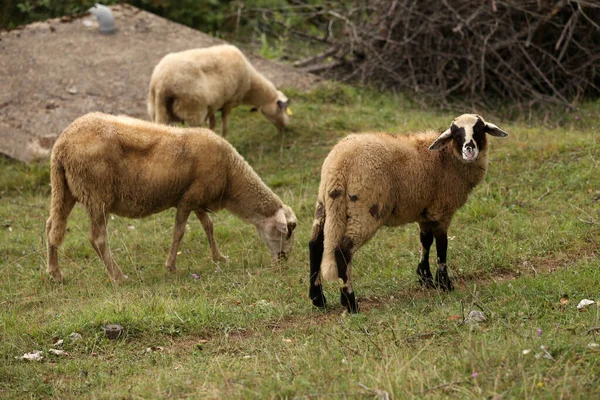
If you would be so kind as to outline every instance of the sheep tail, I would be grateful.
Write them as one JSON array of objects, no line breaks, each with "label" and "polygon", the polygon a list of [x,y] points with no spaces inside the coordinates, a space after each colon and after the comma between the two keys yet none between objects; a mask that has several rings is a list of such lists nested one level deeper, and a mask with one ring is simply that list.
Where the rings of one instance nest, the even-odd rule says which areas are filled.
[{"label": "sheep tail", "polygon": [[347,199],[345,182],[341,179],[336,179],[329,183],[324,194],[325,213],[324,234],[324,249],[321,270],[323,278],[329,281],[334,281],[338,279],[338,270],[335,255],[335,251],[342,239],[346,230]]},{"label": "sheep tail", "polygon": [[67,218],[72,208],[72,195],[68,186],[65,170],[62,164],[57,160],[53,158],[51,164],[50,178],[51,182],[51,198],[50,215],[48,227],[48,242],[54,245],[60,245],[64,239],[67,223]]}]

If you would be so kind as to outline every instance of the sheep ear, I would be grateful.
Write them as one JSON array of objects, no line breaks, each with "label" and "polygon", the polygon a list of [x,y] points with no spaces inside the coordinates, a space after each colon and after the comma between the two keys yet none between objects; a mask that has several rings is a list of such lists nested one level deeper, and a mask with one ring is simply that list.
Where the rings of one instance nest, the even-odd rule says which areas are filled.
[{"label": "sheep ear", "polygon": [[453,139],[451,129],[448,129],[441,134],[429,148],[429,150],[440,150],[447,146],[452,140]]},{"label": "sheep ear", "polygon": [[287,101],[277,100],[277,104],[279,108],[283,110],[287,109],[288,105],[288,103]]},{"label": "sheep ear", "polygon": [[509,134],[498,127],[494,124],[486,122],[485,125],[485,130],[489,135],[497,137],[505,137]]},{"label": "sheep ear", "polygon": [[288,225],[286,220],[285,213],[283,208],[280,208],[275,215],[275,225],[277,230],[281,233],[287,236],[288,234]]}]

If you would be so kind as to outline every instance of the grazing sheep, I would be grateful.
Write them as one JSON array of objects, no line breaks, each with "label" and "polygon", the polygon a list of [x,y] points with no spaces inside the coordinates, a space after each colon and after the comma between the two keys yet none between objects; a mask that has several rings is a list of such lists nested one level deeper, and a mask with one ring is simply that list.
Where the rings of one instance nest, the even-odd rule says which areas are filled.
[{"label": "grazing sheep", "polygon": [[158,123],[184,122],[191,126],[202,126],[208,118],[210,129],[214,129],[216,122],[215,113],[220,110],[222,115],[222,136],[225,137],[228,129],[228,120],[231,109],[241,104],[250,105],[260,110],[266,118],[280,130],[288,125],[291,109],[288,108],[288,98],[254,68],[239,49],[231,45],[220,45],[207,48],[194,49],[166,55],[156,66],[151,77],[148,99],[148,112],[151,120]]},{"label": "grazing sheep", "polygon": [[77,119],[60,135],[53,148],[51,160],[51,181],[52,187],[50,216],[46,226],[48,242],[48,272],[55,280],[63,280],[58,265],[58,247],[64,239],[67,219],[76,202],[83,203],[91,222],[90,240],[94,249],[105,264],[110,278],[115,281],[126,279],[108,249],[106,225],[110,214],[133,218],[141,218],[173,207],[177,208],[172,245],[165,266],[170,271],[175,271],[177,251],[190,213],[194,212],[205,230],[214,261],[226,259],[218,249],[213,236],[213,222],[207,213],[225,208],[246,222],[252,223],[274,257],[286,258],[292,247],[292,235],[296,225],[296,218],[291,208],[285,205],[262,181],[249,165],[227,141],[210,131],[202,128],[188,129],[165,126],[126,117],[95,113],[91,113]]},{"label": "grazing sheep", "polygon": [[454,213],[465,203],[470,192],[485,176],[488,162],[487,134],[504,138],[508,134],[493,124],[487,123],[479,115],[465,114],[455,119],[450,128],[440,135],[432,131],[410,136],[395,136],[383,133],[351,135],[340,141],[330,152],[323,165],[313,228],[309,244],[310,256],[310,281],[309,296],[315,306],[324,307],[326,303],[319,274],[326,280],[342,279],[341,302],[351,312],[357,312],[358,308],[351,282],[351,262],[354,252],[370,239],[381,226],[396,226],[412,222],[419,223],[422,251],[417,270],[421,283],[431,287],[434,283],[429,264],[429,251],[435,237],[438,261],[435,283],[443,289],[454,289],[446,268],[447,231]]}]

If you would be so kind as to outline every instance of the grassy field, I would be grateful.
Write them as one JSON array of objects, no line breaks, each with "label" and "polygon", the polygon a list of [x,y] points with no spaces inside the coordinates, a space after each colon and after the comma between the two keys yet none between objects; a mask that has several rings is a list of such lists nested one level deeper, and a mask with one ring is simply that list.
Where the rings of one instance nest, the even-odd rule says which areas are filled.
[{"label": "grassy field", "polygon": [[[325,285],[329,302],[326,311],[315,310],[308,299],[308,243],[321,163],[334,142],[350,132],[380,130],[396,133],[428,128],[445,129],[456,115],[423,109],[391,95],[339,86],[328,86],[307,94],[292,91],[293,123],[283,140],[266,120],[241,108],[233,112],[229,139],[268,184],[296,211],[299,222],[294,250],[285,265],[271,266],[268,252],[252,228],[224,211],[214,216],[216,240],[230,261],[219,265],[210,261],[208,245],[199,222],[191,218],[180,251],[177,274],[166,274],[163,265],[170,245],[174,210],[142,220],[112,219],[109,224],[109,244],[129,281],[117,287],[109,283],[106,271],[87,240],[88,222],[82,208],[76,205],[59,258],[66,282],[56,285],[45,274],[45,221],[48,215],[49,183],[48,164],[24,166],[4,161],[0,164],[0,358],[0,398],[300,398],[484,398],[592,398],[600,396],[600,328],[600,309],[594,304],[579,312],[576,307],[581,298],[600,300],[600,103],[589,103],[576,112],[565,114],[561,126],[545,127],[534,120],[511,122],[483,115],[511,134],[507,139],[491,138],[490,167],[486,178],[455,217],[449,233],[449,266],[457,288],[452,294],[419,288],[415,272],[420,250],[417,225],[382,230],[355,256],[354,283],[362,313],[350,316],[343,311],[335,285]],[[110,323],[124,326],[124,335],[117,341],[107,339],[101,328]],[[471,309],[485,312],[486,322],[466,323],[464,318]],[[42,349],[44,358],[41,362],[19,360],[20,355]],[[48,353],[51,348],[67,350],[68,355],[58,356]],[[74,331],[82,336],[78,341],[68,338]]]}]

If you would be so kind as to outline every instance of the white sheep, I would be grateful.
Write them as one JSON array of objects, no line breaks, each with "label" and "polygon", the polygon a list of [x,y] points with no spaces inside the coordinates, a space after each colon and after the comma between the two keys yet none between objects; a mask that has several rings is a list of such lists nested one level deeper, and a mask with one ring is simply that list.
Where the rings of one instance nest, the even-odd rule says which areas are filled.
[{"label": "white sheep", "polygon": [[76,202],[83,203],[91,221],[90,240],[94,249],[105,264],[110,278],[116,282],[126,279],[107,247],[106,225],[110,214],[133,218],[141,218],[173,207],[177,208],[172,245],[165,266],[170,272],[176,269],[177,249],[184,233],[187,220],[191,212],[195,213],[205,230],[211,250],[213,260],[217,261],[226,259],[218,249],[213,236],[213,223],[208,214],[224,208],[245,221],[253,224],[274,258],[286,258],[291,250],[296,218],[291,208],[285,205],[262,181],[249,165],[227,141],[205,128],[176,128],[121,116],[115,116],[99,113],[91,113],[77,119],[62,132],[54,146],[51,158],[51,183],[52,187],[50,216],[47,222],[48,272],[55,280],[63,280],[58,265],[58,246],[63,242],[68,217]]},{"label": "white sheep", "polygon": [[158,123],[184,122],[191,126],[202,126],[208,118],[210,129],[214,129],[216,122],[215,114],[220,110],[222,115],[222,137],[227,135],[230,109],[242,104],[250,105],[260,110],[266,118],[280,130],[288,125],[291,111],[288,98],[254,68],[238,48],[231,45],[218,45],[209,48],[195,49],[168,54],[155,66],[150,82],[148,100],[148,112],[151,120]]},{"label": "white sheep", "polygon": [[454,213],[465,203],[471,190],[485,178],[488,162],[487,134],[504,138],[508,134],[493,124],[487,123],[479,115],[465,114],[455,119],[450,128],[441,134],[431,131],[409,136],[398,136],[382,133],[350,135],[334,146],[323,164],[314,222],[309,246],[310,256],[310,281],[309,296],[315,306],[324,307],[326,303],[319,274],[326,280],[342,279],[341,302],[351,312],[357,312],[358,308],[351,282],[351,262],[354,252],[370,239],[381,226],[396,226],[414,222],[419,223],[422,251],[417,270],[422,285],[435,286],[429,265],[429,251],[435,237],[438,262],[435,283],[443,289],[454,289],[446,268],[447,231]]}]

